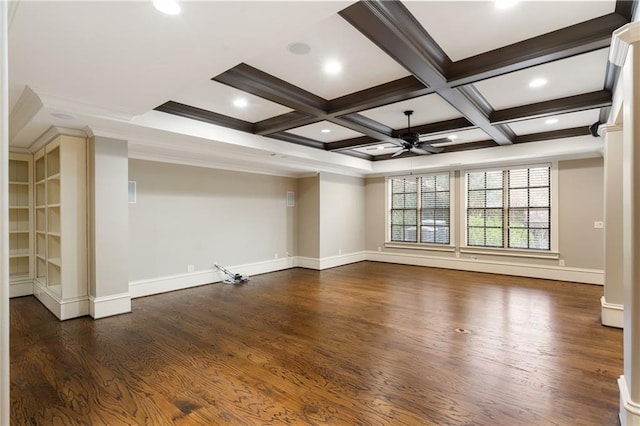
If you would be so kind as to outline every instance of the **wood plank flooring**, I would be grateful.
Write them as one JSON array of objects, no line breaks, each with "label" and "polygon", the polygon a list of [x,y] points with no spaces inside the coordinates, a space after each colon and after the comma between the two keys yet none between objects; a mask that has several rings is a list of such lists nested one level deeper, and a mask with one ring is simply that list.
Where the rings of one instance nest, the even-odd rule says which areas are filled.
[{"label": "wood plank flooring", "polygon": [[281,424],[380,425],[616,425],[619,399],[616,380],[622,373],[622,331],[600,325],[600,299],[603,287],[552,281],[368,262],[363,262],[323,271],[296,269],[257,276],[243,286],[216,284],[133,300],[131,314],[98,320],[84,318],[59,322],[31,296],[11,300],[11,412],[14,425],[277,425]]}]

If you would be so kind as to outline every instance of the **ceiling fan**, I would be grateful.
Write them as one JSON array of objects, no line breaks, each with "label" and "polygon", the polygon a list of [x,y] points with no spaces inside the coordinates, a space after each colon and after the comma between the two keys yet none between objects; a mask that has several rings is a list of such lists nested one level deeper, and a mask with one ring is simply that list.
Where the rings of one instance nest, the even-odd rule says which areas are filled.
[{"label": "ceiling fan", "polygon": [[449,139],[447,138],[425,142],[420,141],[420,134],[416,132],[411,132],[410,117],[413,113],[413,110],[408,110],[403,112],[407,119],[408,124],[407,132],[400,135],[397,144],[402,148],[391,155],[395,157],[407,152],[411,152],[418,155],[433,154],[442,152],[445,149],[442,147],[435,147],[431,145],[434,143],[449,141]]}]

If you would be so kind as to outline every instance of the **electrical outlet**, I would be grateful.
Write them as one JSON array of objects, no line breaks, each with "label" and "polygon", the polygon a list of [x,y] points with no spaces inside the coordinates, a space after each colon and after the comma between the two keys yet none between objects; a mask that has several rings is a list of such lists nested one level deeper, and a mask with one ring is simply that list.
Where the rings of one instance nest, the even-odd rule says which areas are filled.
[{"label": "electrical outlet", "polygon": [[188,265],[187,268],[187,272],[194,272],[195,270],[195,265]]},{"label": "electrical outlet", "polygon": [[604,225],[603,221],[594,221],[594,228],[598,229],[602,229],[604,226]]},{"label": "electrical outlet", "polygon": [[564,259],[559,259],[559,266],[565,266],[565,262]]},{"label": "electrical outlet", "polygon": [[278,253],[275,253],[274,255],[274,259],[278,259]]},{"label": "electrical outlet", "polygon": [[342,254],[342,250],[340,248],[338,251],[338,255],[341,255]]},{"label": "electrical outlet", "polygon": [[378,252],[381,252],[381,248],[382,247],[378,246]]}]

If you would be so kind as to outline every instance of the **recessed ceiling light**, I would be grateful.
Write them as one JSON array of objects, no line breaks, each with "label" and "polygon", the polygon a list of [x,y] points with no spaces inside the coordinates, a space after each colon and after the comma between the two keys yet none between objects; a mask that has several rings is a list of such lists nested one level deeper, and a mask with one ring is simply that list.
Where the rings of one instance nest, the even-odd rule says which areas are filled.
[{"label": "recessed ceiling light", "polygon": [[179,4],[174,0],[153,0],[153,4],[156,9],[161,12],[168,15],[177,15],[181,13],[181,8]]},{"label": "recessed ceiling light", "polygon": [[550,118],[545,121],[545,124],[549,125],[558,123],[559,120],[556,118]]},{"label": "recessed ceiling light", "polygon": [[447,137],[448,139],[453,141],[454,140],[458,139],[458,136],[454,134],[452,135],[450,135]]},{"label": "recessed ceiling light", "polygon": [[321,132],[324,133],[329,133],[332,131],[329,129],[322,129]]},{"label": "recessed ceiling light", "polygon": [[547,80],[544,78],[535,78],[529,83],[529,87],[532,88],[538,88],[543,86],[547,84]]},{"label": "recessed ceiling light", "polygon": [[289,51],[294,54],[297,55],[304,55],[309,53],[311,49],[309,45],[305,43],[301,42],[294,42],[296,43],[291,43],[288,47]]},{"label": "recessed ceiling light", "polygon": [[513,6],[519,2],[519,0],[495,0],[495,5],[496,9],[505,9],[509,8]]},{"label": "recessed ceiling light", "polygon": [[342,68],[342,66],[339,62],[335,61],[331,61],[326,63],[324,67],[324,71],[328,74],[333,75],[335,75],[341,72]]},{"label": "recessed ceiling light", "polygon": [[384,150],[385,148],[385,146],[381,145],[382,146],[378,146],[377,149],[380,150]]},{"label": "recessed ceiling light", "polygon": [[233,105],[239,108],[244,108],[248,106],[248,104],[247,100],[242,98],[238,98],[233,101]]}]

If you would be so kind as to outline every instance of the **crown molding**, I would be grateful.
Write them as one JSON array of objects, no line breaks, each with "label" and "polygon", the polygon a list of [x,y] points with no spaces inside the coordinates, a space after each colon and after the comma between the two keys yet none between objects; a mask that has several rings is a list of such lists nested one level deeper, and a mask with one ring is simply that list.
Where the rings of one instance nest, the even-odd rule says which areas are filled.
[{"label": "crown molding", "polygon": [[623,126],[622,124],[614,123],[606,123],[608,124],[603,124],[598,127],[598,133],[602,135],[603,136],[605,136],[610,133],[622,131],[623,130]]},{"label": "crown molding", "polygon": [[626,59],[629,46],[640,41],[640,21],[626,24],[613,32],[609,58],[610,61],[616,65],[622,67]]},{"label": "crown molding", "polygon": [[57,137],[61,135],[71,136],[78,137],[87,138],[87,134],[84,130],[68,128],[64,127],[56,126],[52,126],[46,131],[32,144],[28,147],[29,152],[34,153],[50,142]]}]

